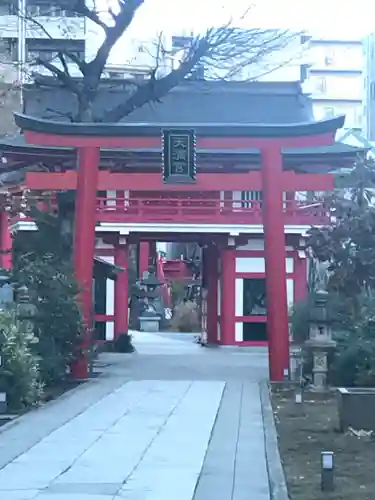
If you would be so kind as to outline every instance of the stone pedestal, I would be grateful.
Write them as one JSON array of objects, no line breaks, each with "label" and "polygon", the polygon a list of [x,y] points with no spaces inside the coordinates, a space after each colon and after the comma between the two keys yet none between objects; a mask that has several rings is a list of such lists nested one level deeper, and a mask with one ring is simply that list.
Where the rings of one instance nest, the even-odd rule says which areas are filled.
[{"label": "stone pedestal", "polygon": [[328,364],[328,357],[329,351],[335,347],[336,343],[333,341],[327,340],[324,342],[318,342],[315,340],[308,340],[305,345],[310,348],[312,352],[313,360],[313,385],[312,389],[319,391],[325,391],[327,386]]},{"label": "stone pedestal", "polygon": [[143,332],[157,332],[159,331],[161,318],[158,316],[141,316],[140,318],[139,316],[140,330]]}]

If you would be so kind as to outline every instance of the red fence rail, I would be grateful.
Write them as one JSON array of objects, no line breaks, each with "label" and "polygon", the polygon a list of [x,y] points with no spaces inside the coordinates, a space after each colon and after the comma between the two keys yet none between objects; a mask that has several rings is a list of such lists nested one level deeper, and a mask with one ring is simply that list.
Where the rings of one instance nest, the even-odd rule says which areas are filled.
[{"label": "red fence rail", "polygon": [[[207,198],[148,197],[129,196],[120,198],[101,197],[97,198],[97,222],[134,223],[162,223],[227,224],[262,224],[262,203],[258,201],[246,201],[229,199]],[[320,225],[329,223],[330,215],[323,203],[317,203],[293,201],[284,201],[284,208],[285,224],[296,225]],[[30,221],[28,217],[18,215],[12,218],[12,222],[21,221]]]},{"label": "red fence rail", "polygon": [[[161,223],[165,222],[178,223],[244,224],[262,224],[262,207],[260,201],[245,201],[210,199],[199,199],[153,198],[149,197],[143,198],[129,197],[131,198],[97,198],[97,220],[103,222],[118,222]],[[285,224],[326,224],[329,220],[328,210],[320,203],[286,201],[284,204]]]}]

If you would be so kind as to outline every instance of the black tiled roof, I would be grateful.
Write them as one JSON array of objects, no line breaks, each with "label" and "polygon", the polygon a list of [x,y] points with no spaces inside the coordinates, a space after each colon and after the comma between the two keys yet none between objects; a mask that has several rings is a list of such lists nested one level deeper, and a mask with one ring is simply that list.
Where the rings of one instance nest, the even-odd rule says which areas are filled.
[{"label": "black tiled roof", "polygon": [[[146,124],[165,123],[201,123],[224,124],[228,123],[247,124],[286,124],[314,122],[311,98],[302,93],[301,86],[298,82],[248,82],[186,81],[171,91],[163,98],[161,103],[150,103],[136,110],[121,121],[128,123],[142,123]],[[73,116],[76,112],[76,99],[64,89],[45,89],[28,87],[25,92],[25,102],[24,113],[30,116],[60,121],[70,121],[62,115],[70,112]],[[112,108],[118,103],[123,101],[130,88],[122,82],[118,80],[104,82],[94,106],[94,116],[101,117],[104,110]]]}]

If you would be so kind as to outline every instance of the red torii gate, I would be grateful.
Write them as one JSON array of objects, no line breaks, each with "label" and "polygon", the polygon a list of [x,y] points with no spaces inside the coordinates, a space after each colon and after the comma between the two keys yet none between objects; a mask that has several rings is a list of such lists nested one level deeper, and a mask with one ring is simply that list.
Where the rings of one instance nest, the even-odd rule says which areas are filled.
[{"label": "red torii gate", "polygon": [[[283,190],[293,190],[293,186],[287,187],[283,181],[283,148],[303,148],[333,145],[336,130],[344,125],[344,116],[324,121],[301,124],[278,125],[198,124],[174,124],[172,128],[195,130],[197,135],[197,148],[218,150],[258,148],[261,153],[261,176],[263,195],[263,219],[265,238],[265,252],[267,303],[267,325],[269,345],[270,380],[281,382],[289,372],[289,347],[288,314],[286,286],[284,217],[283,206]],[[130,150],[144,148],[162,148],[162,125],[79,123],[75,124],[39,119],[19,114],[15,114],[16,123],[23,131],[28,143],[43,146],[55,146],[76,148],[78,152],[76,206],[74,236],[74,262],[76,277],[82,286],[82,308],[85,321],[88,326],[91,320],[93,263],[95,243],[96,203],[99,176],[100,148],[120,148]],[[215,173],[211,189],[228,190],[224,173],[221,181]],[[325,174],[323,183],[326,190],[333,189],[333,179]],[[306,181],[305,190],[312,189]],[[221,324],[222,329],[232,327]],[[223,283],[228,273],[223,273]]]}]

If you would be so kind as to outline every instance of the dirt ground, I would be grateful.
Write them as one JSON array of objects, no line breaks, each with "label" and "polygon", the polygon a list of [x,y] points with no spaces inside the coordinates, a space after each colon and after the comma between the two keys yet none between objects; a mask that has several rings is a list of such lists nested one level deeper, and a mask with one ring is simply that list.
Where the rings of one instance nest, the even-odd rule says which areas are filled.
[{"label": "dirt ground", "polygon": [[[343,434],[338,431],[337,405],[335,396],[331,395],[319,398],[311,393],[305,399],[303,412],[297,412],[293,394],[285,391],[281,392],[273,392],[273,406],[279,437],[279,445],[291,500],[375,500],[375,435],[359,437],[350,432]],[[331,493],[324,493],[320,491],[320,455],[321,451],[333,451],[335,455],[335,491]]]}]

